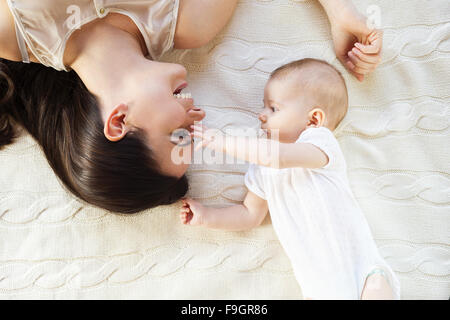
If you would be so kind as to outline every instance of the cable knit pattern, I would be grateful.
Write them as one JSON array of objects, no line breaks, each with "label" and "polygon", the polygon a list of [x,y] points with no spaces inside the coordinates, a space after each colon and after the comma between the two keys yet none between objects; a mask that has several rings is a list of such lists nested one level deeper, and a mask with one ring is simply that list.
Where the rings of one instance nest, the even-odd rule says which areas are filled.
[{"label": "cable knit pattern", "polygon": [[[314,57],[327,60],[342,71],[347,82],[350,96],[350,112],[335,132],[347,161],[351,187],[367,218],[380,251],[401,280],[403,299],[448,299],[450,292],[450,165],[449,135],[450,131],[450,8],[447,0],[421,1],[362,0],[354,2],[363,14],[370,5],[379,5],[382,26],[385,31],[382,62],[378,69],[361,84],[353,79],[338,62],[334,54],[327,19],[317,0],[241,0],[229,25],[209,45],[193,50],[174,50],[162,59],[187,66],[189,86],[197,105],[206,110],[205,125],[222,129],[233,127],[258,128],[257,115],[262,107],[263,88],[270,72],[281,64],[304,57]],[[269,299],[300,299],[302,295],[293,275],[289,262],[277,240],[268,217],[261,226],[247,232],[229,232],[182,226],[178,217],[180,203],[150,210],[130,216],[112,214],[86,204],[67,193],[56,179],[37,145],[26,133],[0,153],[0,299],[35,298],[87,299],[91,298],[144,299],[150,298]],[[191,196],[208,205],[219,206],[235,204],[243,200],[246,192],[243,179],[248,165],[235,163],[219,165],[193,164],[188,172]]]}]

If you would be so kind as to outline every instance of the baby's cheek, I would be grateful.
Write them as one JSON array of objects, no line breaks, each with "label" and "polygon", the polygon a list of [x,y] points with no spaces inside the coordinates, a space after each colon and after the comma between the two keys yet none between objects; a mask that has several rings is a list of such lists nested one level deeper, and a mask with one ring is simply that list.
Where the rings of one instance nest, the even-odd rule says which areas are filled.
[{"label": "baby's cheek", "polygon": [[279,138],[280,142],[291,143],[295,142],[298,138],[302,131],[301,126],[302,125],[290,125],[292,126],[286,125],[280,130],[279,131]]}]

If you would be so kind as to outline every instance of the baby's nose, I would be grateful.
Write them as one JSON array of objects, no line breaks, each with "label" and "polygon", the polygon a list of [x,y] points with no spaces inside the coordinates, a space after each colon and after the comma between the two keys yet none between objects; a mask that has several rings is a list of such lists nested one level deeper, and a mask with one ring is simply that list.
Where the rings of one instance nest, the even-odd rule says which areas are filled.
[{"label": "baby's nose", "polygon": [[267,116],[265,114],[261,113],[262,114],[259,114],[258,118],[261,122],[265,123],[267,120]]}]

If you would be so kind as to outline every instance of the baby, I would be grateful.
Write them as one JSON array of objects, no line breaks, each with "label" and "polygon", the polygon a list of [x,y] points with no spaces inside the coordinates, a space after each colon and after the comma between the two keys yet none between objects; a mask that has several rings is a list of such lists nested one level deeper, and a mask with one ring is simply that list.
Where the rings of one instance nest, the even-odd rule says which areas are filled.
[{"label": "baby", "polygon": [[[347,112],[348,98],[345,82],[339,71],[324,61],[313,59],[303,59],[280,67],[271,74],[264,91],[264,110],[259,116],[261,128],[265,130],[269,139],[242,137],[223,143],[227,136],[217,132],[208,135],[205,127],[195,125],[193,135],[201,140],[201,146],[235,156],[245,143],[255,144],[263,149],[270,142],[275,144],[278,157],[275,161],[262,161],[253,157],[250,151],[241,152],[241,157],[251,163],[245,177],[245,185],[249,189],[243,204],[219,209],[204,206],[189,198],[183,200],[181,219],[184,224],[231,230],[245,230],[260,225],[269,210],[274,229],[292,265],[295,276],[306,299],[399,299],[400,288],[398,279],[379,253],[366,220],[351,191],[347,177],[345,160],[333,132]],[[273,140],[276,135],[279,141]]]}]

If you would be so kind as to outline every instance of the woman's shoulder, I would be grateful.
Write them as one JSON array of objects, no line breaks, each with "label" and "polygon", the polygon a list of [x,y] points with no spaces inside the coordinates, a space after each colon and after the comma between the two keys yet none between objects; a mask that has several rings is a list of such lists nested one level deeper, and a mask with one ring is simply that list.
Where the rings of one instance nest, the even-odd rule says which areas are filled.
[{"label": "woman's shoulder", "polygon": [[10,11],[6,1],[0,1],[0,57],[13,61],[21,61],[21,56],[19,48],[17,44],[14,25],[14,19]]},{"label": "woman's shoulder", "polygon": [[[0,57],[12,61],[22,61],[22,56],[17,42],[14,18],[12,14],[6,1],[0,1]],[[37,62],[37,59],[29,51],[29,57],[32,62]]]},{"label": "woman's shoulder", "polygon": [[221,31],[231,18],[238,0],[210,0],[207,6],[204,0],[194,0],[188,1],[184,0],[180,0],[178,12],[178,18],[174,38],[174,47],[177,49],[187,49],[200,47],[206,44],[210,41]]}]

